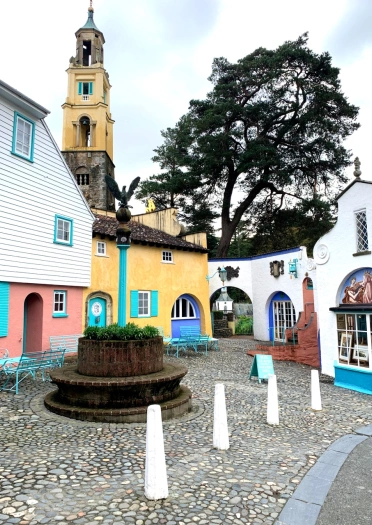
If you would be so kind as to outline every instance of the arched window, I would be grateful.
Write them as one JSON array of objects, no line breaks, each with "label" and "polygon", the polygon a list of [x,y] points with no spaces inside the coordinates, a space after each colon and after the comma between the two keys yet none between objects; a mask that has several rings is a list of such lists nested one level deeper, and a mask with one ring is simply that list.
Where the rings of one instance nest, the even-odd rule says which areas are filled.
[{"label": "arched window", "polygon": [[172,319],[179,319],[196,318],[194,306],[189,299],[182,297],[176,300],[173,306],[171,315]]}]

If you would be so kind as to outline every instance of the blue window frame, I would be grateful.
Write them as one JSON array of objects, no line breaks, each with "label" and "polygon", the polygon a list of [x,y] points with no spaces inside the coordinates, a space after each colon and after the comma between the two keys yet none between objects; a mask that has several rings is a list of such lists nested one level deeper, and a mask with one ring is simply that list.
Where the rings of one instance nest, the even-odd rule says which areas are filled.
[{"label": "blue window frame", "polygon": [[73,241],[73,219],[69,218],[59,215],[55,215],[55,222],[54,241],[55,243],[68,245],[72,247]]},{"label": "blue window frame", "polygon": [[81,95],[92,95],[93,93],[93,82],[78,82],[78,94]]},{"label": "blue window frame", "polygon": [[130,317],[158,317],[158,291],[142,291],[132,290],[130,293],[130,298],[131,302],[130,307]]},{"label": "blue window frame", "polygon": [[9,304],[10,288],[10,284],[6,282],[0,282],[0,337],[4,337],[8,335],[9,313]]},{"label": "blue window frame", "polygon": [[34,149],[35,127],[35,122],[31,120],[17,112],[14,112],[13,138],[12,143],[12,149],[11,153],[22,158],[27,160],[33,163]]},{"label": "blue window frame", "polygon": [[55,290],[54,292],[53,305],[53,317],[67,317],[67,292],[63,290]]}]

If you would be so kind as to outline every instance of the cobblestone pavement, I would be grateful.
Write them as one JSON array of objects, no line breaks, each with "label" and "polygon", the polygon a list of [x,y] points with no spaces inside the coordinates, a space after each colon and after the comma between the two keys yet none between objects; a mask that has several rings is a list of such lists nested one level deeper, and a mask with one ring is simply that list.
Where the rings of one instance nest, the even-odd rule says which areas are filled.
[{"label": "cobblestone pavement", "polygon": [[[140,525],[164,524],[169,525],[200,524],[274,524],[286,502],[309,469],[334,440],[372,421],[371,397],[335,387],[331,379],[321,375],[322,412],[313,412],[310,407],[310,367],[289,362],[274,362],[279,394],[280,426],[270,427],[266,421],[267,383],[248,378],[252,359],[246,355],[247,345],[254,346],[253,341],[230,339],[220,341],[220,351],[211,351],[208,356],[191,352],[178,360],[190,369],[184,381],[192,390],[195,410],[190,414],[163,424],[169,491],[169,499],[152,503],[144,497],[145,425],[94,424],[75,421],[48,413],[43,406],[43,396],[54,387],[50,384],[32,380],[22,383],[19,395],[0,392],[0,524],[74,524],[89,525],[121,523]],[[212,448],[214,386],[217,382],[225,385],[230,441],[229,451],[219,451]]]}]

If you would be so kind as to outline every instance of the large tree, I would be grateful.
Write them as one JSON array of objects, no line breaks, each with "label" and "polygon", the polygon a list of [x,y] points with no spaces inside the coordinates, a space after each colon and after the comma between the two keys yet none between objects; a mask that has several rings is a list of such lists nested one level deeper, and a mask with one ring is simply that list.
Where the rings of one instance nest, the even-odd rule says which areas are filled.
[{"label": "large tree", "polygon": [[[295,41],[286,42],[274,51],[260,48],[234,64],[223,58],[214,59],[210,79],[214,87],[204,100],[191,100],[188,112],[173,129],[169,128],[164,133],[165,143],[158,149],[166,159],[168,152],[175,162],[176,175],[168,182],[164,180],[165,168],[161,165],[164,173],[151,179],[162,184],[162,191],[179,193],[187,204],[209,201],[208,210],[217,209],[221,219],[221,236],[216,255],[220,257],[226,256],[234,233],[242,218],[250,220],[253,213],[257,216],[268,207],[277,210],[289,205],[293,207],[295,201],[312,202],[320,196],[331,198],[347,180],[343,171],[351,162],[351,155],[342,144],[345,139],[360,126],[357,122],[358,108],[348,102],[341,90],[338,68],[333,67],[329,53],[316,54],[307,47],[307,33]],[[174,143],[179,145],[175,155]]]}]

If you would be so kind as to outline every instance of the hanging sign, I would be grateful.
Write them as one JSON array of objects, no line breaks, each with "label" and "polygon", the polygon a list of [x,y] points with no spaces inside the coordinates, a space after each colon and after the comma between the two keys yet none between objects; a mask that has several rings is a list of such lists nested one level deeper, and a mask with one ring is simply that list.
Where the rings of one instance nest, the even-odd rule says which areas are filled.
[{"label": "hanging sign", "polygon": [[268,355],[255,355],[253,361],[250,372],[249,379],[253,377],[258,377],[259,382],[260,384],[262,379],[268,379],[269,376],[275,374],[274,371],[272,356]]}]

